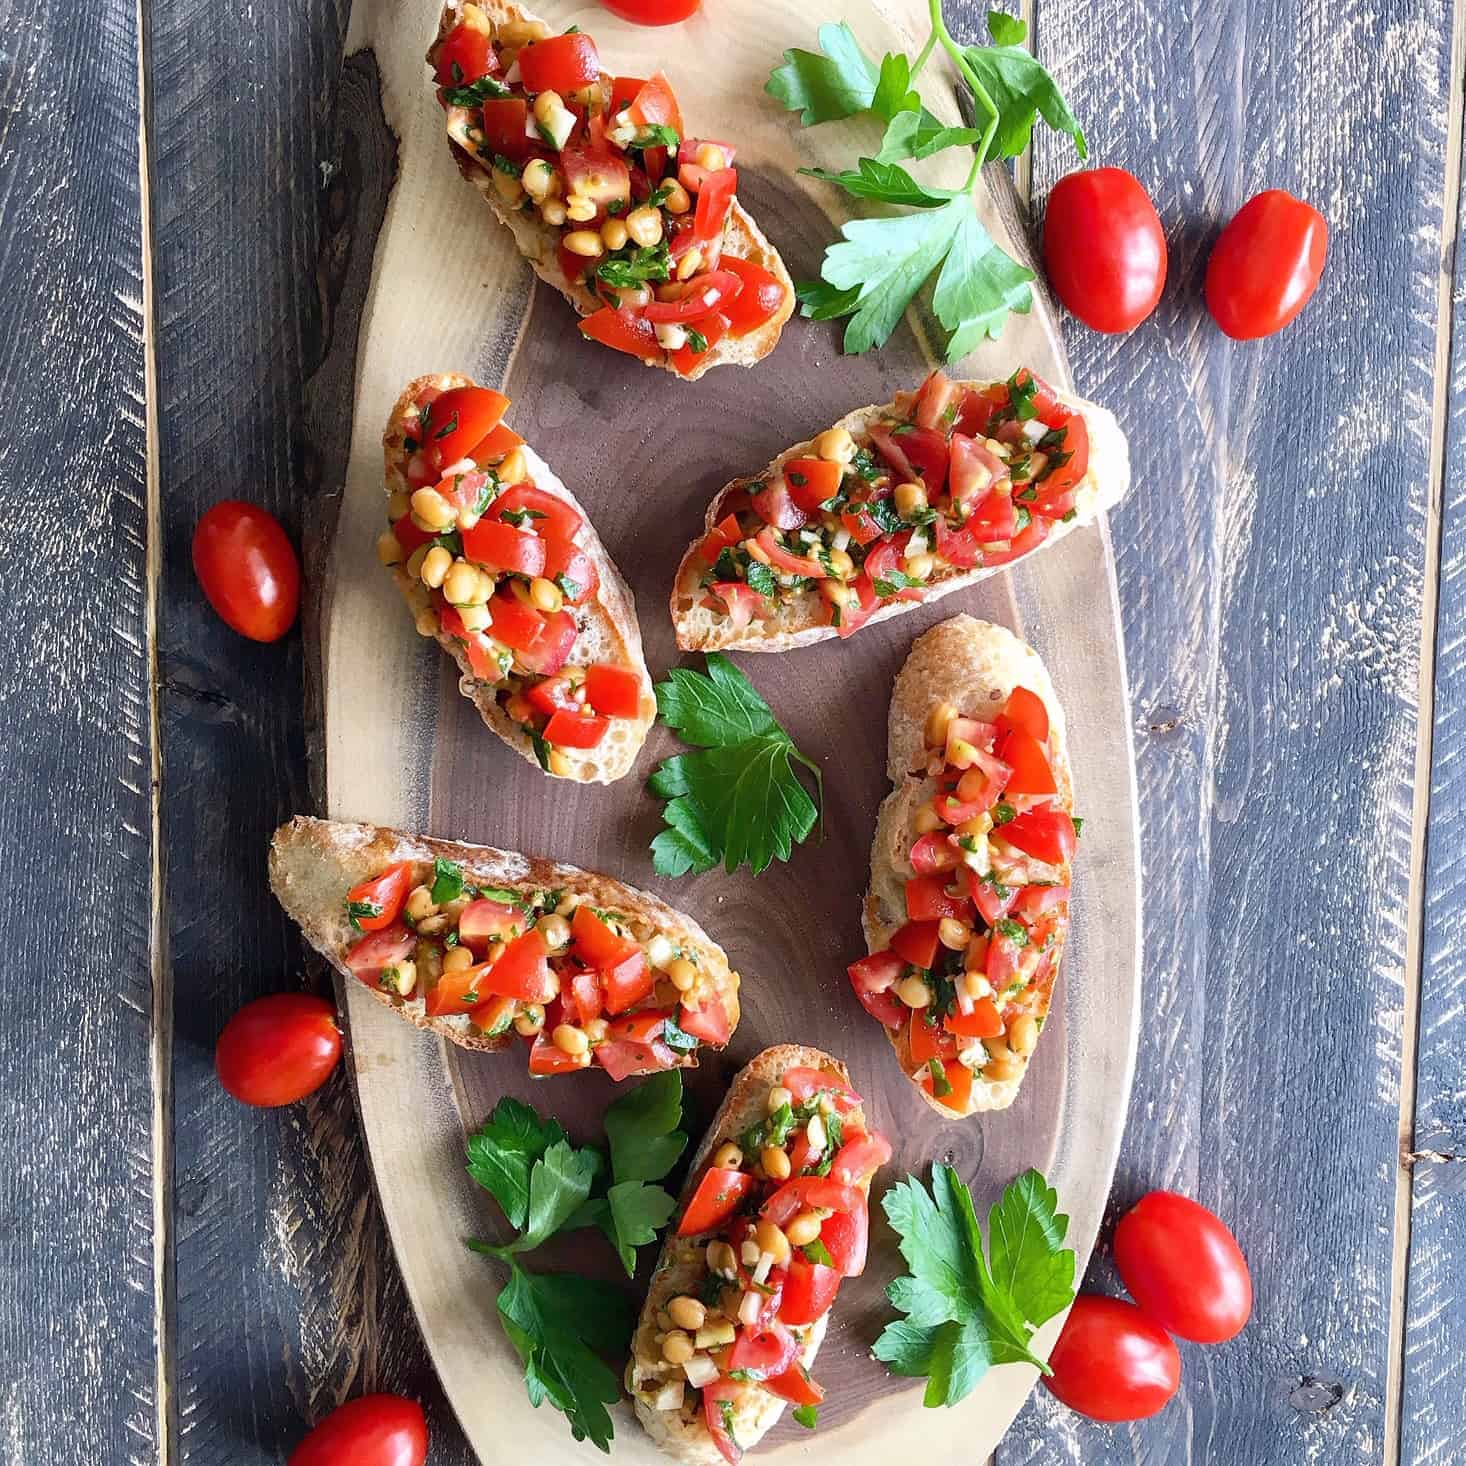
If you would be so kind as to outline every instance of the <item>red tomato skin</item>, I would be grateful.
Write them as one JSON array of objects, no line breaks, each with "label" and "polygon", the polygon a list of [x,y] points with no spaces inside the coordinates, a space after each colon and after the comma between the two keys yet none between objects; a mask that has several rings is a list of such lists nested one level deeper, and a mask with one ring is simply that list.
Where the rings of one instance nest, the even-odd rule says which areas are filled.
[{"label": "red tomato skin", "polygon": [[1327,255],[1328,224],[1320,212],[1283,190],[1267,190],[1250,199],[1226,225],[1213,247],[1206,272],[1205,295],[1208,310],[1221,330],[1232,339],[1245,340],[1263,338],[1281,331],[1304,309],[1319,283]]},{"label": "red tomato skin", "polygon": [[288,1466],[424,1466],[429,1441],[426,1419],[419,1404],[400,1396],[374,1393],[346,1402],[317,1425],[289,1456]]},{"label": "red tomato skin", "polygon": [[634,24],[651,27],[675,24],[686,20],[697,11],[701,0],[600,0],[604,7],[613,14]]},{"label": "red tomato skin", "polygon": [[593,40],[582,32],[571,32],[531,43],[519,52],[520,73],[525,90],[532,95],[547,90],[555,90],[563,94],[584,87],[597,80],[601,70],[597,49]]},{"label": "red tomato skin", "polygon": [[257,1107],[277,1107],[294,1103],[322,1087],[341,1060],[342,1043],[333,1005],[324,999],[303,993],[275,994],[252,1001],[236,1012],[223,1029],[215,1047],[215,1068],[222,1085],[237,1101]]},{"label": "red tomato skin", "polygon": [[1152,313],[1162,294],[1167,272],[1167,247],[1161,222],[1147,191],[1134,176],[1119,167],[1079,170],[1060,180],[1049,195],[1044,228],[1044,259],[1049,281],[1064,306],[1094,330],[1110,334],[1128,332]]},{"label": "red tomato skin", "polygon": [[1252,1285],[1248,1266],[1232,1232],[1213,1212],[1195,1201],[1172,1192],[1157,1190],[1146,1195],[1121,1219],[1114,1237],[1114,1260],[1125,1286],[1140,1307],[1170,1334],[1203,1344],[1219,1343],[1234,1337],[1247,1322],[1252,1310]]},{"label": "red tomato skin", "polygon": [[300,570],[296,553],[282,526],[266,509],[244,501],[226,500],[214,505],[200,518],[192,542],[192,562],[205,596],[219,617],[238,634],[263,643],[276,642],[292,628],[299,610]]},{"label": "red tomato skin", "polygon": [[1072,1409],[1093,1419],[1112,1422],[1138,1420],[1158,1413],[1179,1387],[1181,1364],[1177,1348],[1167,1333],[1133,1304],[1121,1300],[1091,1295],[1077,1297],[1048,1361],[1053,1372],[1042,1380],[1051,1393]]}]

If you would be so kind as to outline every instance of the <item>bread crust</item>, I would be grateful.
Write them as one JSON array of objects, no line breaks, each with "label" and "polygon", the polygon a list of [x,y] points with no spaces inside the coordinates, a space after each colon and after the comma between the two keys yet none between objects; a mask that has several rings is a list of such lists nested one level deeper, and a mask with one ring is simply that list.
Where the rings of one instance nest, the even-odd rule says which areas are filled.
[{"label": "bread crust", "polygon": [[[767,1114],[767,1096],[791,1067],[808,1067],[829,1071],[849,1086],[847,1067],[827,1053],[806,1045],[786,1044],[766,1048],[738,1072],[694,1156],[675,1216],[681,1217],[703,1169],[716,1147],[733,1138]],[[681,1238],[669,1227],[632,1343],[633,1371],[637,1357],[656,1358],[656,1314],[676,1295],[696,1288],[705,1272],[706,1239]],[[642,1394],[633,1390],[632,1401],[639,1420],[659,1449],[688,1466],[724,1466],[722,1457],[706,1429],[700,1411],[689,1421],[678,1412],[657,1410]],[[734,1410],[734,1438],[747,1453],[779,1420],[788,1402],[752,1384]],[[811,1326],[799,1354],[800,1362],[809,1370],[824,1338],[830,1312]],[[864,1110],[856,1107],[846,1118],[848,1123],[865,1129]],[[862,1187],[869,1194],[869,1177]]]},{"label": "bread crust", "polygon": [[[929,712],[937,703],[948,702],[967,712],[991,705],[995,713],[1015,687],[1022,685],[1041,696],[1050,718],[1050,761],[1057,789],[1054,805],[1072,814],[1074,803],[1064,715],[1048,671],[1037,654],[1008,629],[961,614],[926,631],[915,643],[895,683],[889,712],[887,773],[894,787],[880,807],[871,851],[871,882],[863,907],[863,927],[869,953],[886,950],[894,933],[905,921],[905,881],[915,873],[909,859],[912,815],[936,794],[936,783],[924,773],[925,726]],[[910,1080],[927,1104],[946,1119],[1009,1107],[1016,1097],[1032,1056],[1028,1055],[1015,1079],[995,1083],[975,1074],[968,1107],[960,1113],[935,1099],[918,1081]],[[1066,929],[1062,927],[1051,950],[1050,974],[1033,1016],[1046,1019],[1061,963]],[[914,1067],[907,1030],[884,1029],[904,1074],[910,1078]]]},{"label": "bread crust", "polygon": [[[737,650],[747,652],[781,652],[838,636],[837,629],[826,621],[819,596],[807,595],[778,607],[773,615],[736,630],[728,617],[720,616],[704,627],[697,611],[702,592],[684,589],[702,568],[696,557],[699,544],[720,522],[727,497],[750,483],[774,474],[789,460],[813,455],[813,439],[796,444],[773,459],[761,473],[729,481],[714,497],[706,512],[703,529],[684,554],[673,585],[669,607],[681,651]],[[1112,412],[1066,392],[1054,390],[1055,399],[1084,417],[1089,434],[1090,454],[1087,472],[1076,487],[1074,520],[1056,523],[1042,544],[1029,553],[1035,556],[1116,505],[1128,490],[1130,479],[1128,443]],[[922,602],[886,601],[864,624],[873,625],[964,589],[1010,567],[997,566],[967,570],[951,567],[932,575]],[[873,423],[896,412],[896,403],[866,406],[850,412],[832,426],[845,428],[860,443]],[[967,380],[953,383],[959,389],[982,389],[992,383]]]},{"label": "bread crust", "polygon": [[[519,249],[541,280],[561,294],[583,318],[606,304],[582,286],[568,282],[560,265],[558,253],[559,231],[544,223],[535,212],[511,208],[494,188],[491,171],[479,158],[464,133],[471,113],[467,109],[450,107],[447,112],[447,135],[456,166],[513,235]],[[777,250],[735,196],[726,226],[725,250],[772,273],[784,286],[784,301],[779,311],[756,330],[738,338],[726,337],[710,349],[684,380],[693,381],[715,366],[727,364],[750,366],[772,351],[796,304],[793,282]],[[508,0],[472,0],[498,28],[505,21],[533,22],[541,18]],[[438,33],[426,57],[429,68],[435,68],[438,45],[460,21],[466,0],[448,0],[441,13]],[[665,350],[652,362],[642,362],[679,375]]]},{"label": "bread crust", "polygon": [[[641,686],[638,717],[616,720],[600,745],[588,750],[560,749],[570,765],[569,775],[546,774],[579,782],[612,783],[630,772],[656,716],[656,701],[644,655],[632,591],[600,539],[591,518],[575,496],[526,443],[522,450],[531,466],[535,486],[574,507],[584,521],[574,541],[594,562],[599,578],[598,591],[585,605],[570,608],[589,644],[606,647],[607,652],[592,659],[611,660],[636,672]],[[459,691],[476,706],[484,723],[524,759],[541,768],[530,737],[499,705],[495,685],[474,677],[464,645],[440,627],[433,638],[455,660],[460,672]],[[455,372],[422,375],[408,384],[393,407],[383,437],[385,487],[387,495],[410,490],[406,475],[405,422],[423,392],[431,388],[441,392],[474,384],[472,379]],[[433,606],[429,589],[398,564],[391,574],[414,617]]]},{"label": "bread crust", "polygon": [[[599,908],[614,908],[668,936],[678,947],[695,950],[706,984],[696,995],[714,994],[722,1000],[732,1028],[739,1022],[739,976],[723,951],[696,922],[651,894],[597,873],[496,848],[403,833],[386,827],[297,816],[274,833],[269,854],[269,880],[273,893],[316,950],[348,981],[358,982],[345,962],[345,954],[360,937],[346,919],[345,891],[396,862],[410,860],[429,868],[438,857],[460,862],[470,883],[526,891],[563,888]],[[509,1033],[492,1038],[474,1029],[467,1015],[428,1016],[420,994],[406,1001],[384,990],[358,983],[360,988],[417,1027],[431,1031],[464,1048],[495,1052],[515,1040]]]}]

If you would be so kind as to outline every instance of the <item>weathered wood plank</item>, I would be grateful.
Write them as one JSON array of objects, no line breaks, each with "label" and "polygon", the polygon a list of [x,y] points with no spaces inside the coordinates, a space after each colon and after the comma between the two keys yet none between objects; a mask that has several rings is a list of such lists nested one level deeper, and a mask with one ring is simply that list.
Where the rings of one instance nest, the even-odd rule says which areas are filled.
[{"label": "weathered wood plank", "polygon": [[[0,744],[0,912],[11,973],[34,975],[7,1004],[4,1165],[0,1167],[0,1337],[9,1366],[0,1395],[0,1457],[50,1466],[82,1460],[140,1463],[155,1459],[161,1406],[154,1343],[158,1287],[151,1034],[155,996],[152,956],[153,846],[148,557],[149,519],[138,41],[135,5],[114,0],[83,10],[49,0],[27,0],[5,9],[4,120],[0,127],[0,378],[6,385],[7,427],[0,439],[0,479],[8,504],[10,578],[3,656],[6,729]],[[66,919],[40,920],[47,903]]]},{"label": "weathered wood plank", "polygon": [[1466,1288],[1466,1098],[1462,1077],[1460,1018],[1466,987],[1466,885],[1459,853],[1466,798],[1466,461],[1466,262],[1461,253],[1461,68],[1466,9],[1457,5],[1454,44],[1454,172],[1447,177],[1447,207],[1455,194],[1454,227],[1441,252],[1446,309],[1440,335],[1450,354],[1444,383],[1448,409],[1442,424],[1440,553],[1434,635],[1434,699],[1429,790],[1430,811],[1425,875],[1414,1117],[1403,1160],[1412,1185],[1400,1403],[1400,1459],[1415,1466],[1456,1461],[1466,1454],[1466,1423],[1458,1406],[1466,1387],[1466,1323],[1460,1303]]},{"label": "weathered wood plank", "polygon": [[[1114,1209],[1153,1185],[1172,1185],[1206,1201],[1233,1223],[1252,1261],[1259,1307],[1247,1332],[1218,1350],[1187,1348],[1181,1398],[1157,1419],[1124,1430],[1095,1427],[1038,1396],[998,1457],[1002,1461],[1205,1459],[1254,1462],[1384,1460],[1392,1425],[1386,1403],[1391,1334],[1391,1261],[1414,763],[1418,631],[1423,582],[1450,40],[1447,6],[1175,3],[1161,17],[1133,0],[1038,5],[1038,48],[1086,122],[1098,161],[1130,167],[1151,188],[1170,233],[1171,282],[1157,317],[1124,340],[1065,330],[1078,386],[1116,404],[1131,431],[1138,490],[1113,518],[1133,694],[1147,868],[1149,1010]],[[1287,186],[1323,207],[1334,232],[1321,296],[1283,337],[1246,347],[1227,344],[1200,309],[1200,286],[1212,229],[1254,191]],[[1040,193],[1073,163],[1043,138],[1034,171]],[[1388,429],[1374,427],[1381,386],[1393,409]],[[1090,1284],[1112,1281],[1097,1261]]]},{"label": "weathered wood plank", "polygon": [[212,1073],[212,1041],[229,1014],[244,1000],[300,982],[302,952],[262,879],[267,836],[279,819],[310,806],[301,634],[267,648],[237,639],[203,605],[188,562],[189,538],[198,515],[216,499],[242,495],[267,505],[304,538],[307,585],[319,563],[322,482],[336,482],[349,424],[350,378],[361,297],[392,166],[367,68],[340,69],[347,5],[325,1],[252,13],[169,0],[150,7],[159,386],[166,576],[159,639],[164,751],[163,806],[176,1029],[173,1077],[176,1126],[175,1347],[180,1461],[248,1466],[279,1462],[310,1423],[349,1395],[382,1387],[423,1397],[433,1421],[435,1463],[467,1462],[424,1355],[383,1234],[345,1077],[290,1112],[251,1112],[223,1095]]}]

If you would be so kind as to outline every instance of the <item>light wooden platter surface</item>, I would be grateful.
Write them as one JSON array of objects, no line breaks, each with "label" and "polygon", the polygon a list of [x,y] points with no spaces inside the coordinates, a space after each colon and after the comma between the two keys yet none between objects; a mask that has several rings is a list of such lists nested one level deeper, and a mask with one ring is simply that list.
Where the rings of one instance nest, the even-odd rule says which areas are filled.
[{"label": "light wooden platter surface", "polygon": [[[372,548],[384,520],[380,431],[402,384],[424,371],[463,370],[515,399],[508,418],[581,498],[636,594],[649,666],[658,677],[677,659],[666,608],[671,576],[715,489],[859,405],[887,400],[929,369],[924,322],[911,320],[877,356],[840,357],[837,327],[792,321],[775,353],[752,371],[723,367],[692,386],[581,341],[569,305],[540,285],[450,157],[422,59],[439,13],[434,0],[357,0],[346,49],[375,51],[388,119],[400,138],[397,182],[380,237],[358,360],[353,444],[321,619],[328,812],[564,859],[655,890],[705,924],[744,975],[744,1016],[729,1052],[689,1076],[689,1126],[705,1125],[734,1069],[770,1042],[812,1042],[845,1060],[896,1157],[881,1183],[948,1158],[970,1182],[981,1213],[1016,1172],[1036,1165],[1058,1188],[1082,1271],[1104,1212],[1129,1095],[1140,1000],[1138,834],[1124,667],[1112,559],[1104,525],[1075,533],[1026,567],[851,639],[741,663],[798,744],[825,770],[825,835],[758,879],[719,871],[673,883],[654,878],[647,846],[659,823],[643,781],[675,742],[657,729],[633,774],[611,788],[581,788],[544,778],[484,729],[438,648],[421,641]],[[858,919],[875,810],[885,791],[886,710],[891,683],[916,633],[961,609],[1013,627],[1045,657],[1066,708],[1084,837],[1077,864],[1073,929],[1053,1015],[1017,1105],[997,1116],[945,1124],[906,1083],[882,1034],[850,994],[843,967],[864,952]],[[444,1046],[348,987],[346,1001],[362,1122],[404,1279],[444,1386],[483,1461],[528,1448],[539,1462],[587,1461],[559,1414],[528,1406],[521,1368],[496,1319],[497,1274],[462,1241],[495,1230],[495,1207],[463,1172],[463,1136],[508,1092],[556,1115],[578,1139],[596,1138],[613,1087],[602,1073],[531,1084],[522,1051],[477,1056]],[[834,191],[794,172],[874,150],[863,123],[804,130],[760,89],[786,46],[814,47],[815,23],[802,9],[724,0],[679,28],[638,30],[598,9],[555,4],[538,12],[559,28],[576,22],[595,36],[608,68],[637,75],[663,65],[678,90],[690,131],[739,143],[740,196],[779,247],[796,279],[813,276],[843,207]],[[843,1291],[816,1373],[828,1392],[816,1435],[781,1423],[760,1454],[874,1465],[928,1446],[979,1458],[996,1444],[1037,1377],[1031,1367],[1001,1366],[954,1411],[922,1410],[918,1384],[890,1377],[868,1349],[890,1313],[882,1289],[904,1267],[876,1206],[869,1268]],[[957,372],[998,378],[1025,364],[1058,384],[1070,381],[1051,320],[1040,303]],[[897,45],[913,54],[925,34],[925,6],[837,6],[872,55]],[[582,1232],[531,1260],[613,1277],[618,1264],[598,1239]],[[662,1460],[623,1407],[613,1449],[622,1460]],[[922,80],[928,107],[955,121],[955,101],[936,62]],[[981,203],[994,235],[1010,240],[997,202]]]}]

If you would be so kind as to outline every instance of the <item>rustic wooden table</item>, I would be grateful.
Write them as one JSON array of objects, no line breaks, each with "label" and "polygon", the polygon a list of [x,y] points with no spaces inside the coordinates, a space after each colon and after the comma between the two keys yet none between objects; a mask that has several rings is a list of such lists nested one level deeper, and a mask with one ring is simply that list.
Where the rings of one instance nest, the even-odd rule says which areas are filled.
[{"label": "rustic wooden table", "polygon": [[[1466,316],[1466,277],[1456,271],[1466,5],[1433,1],[1037,0],[1036,45],[1084,119],[1098,161],[1128,166],[1149,185],[1171,233],[1171,282],[1157,315],[1126,339],[1064,327],[1079,388],[1116,409],[1131,434],[1138,487],[1114,518],[1146,848],[1147,1011],[1115,1206],[1156,1184],[1186,1189],[1230,1218],[1251,1256],[1259,1301],[1252,1325],[1227,1347],[1187,1353],[1181,1397],[1152,1422],[1106,1430],[1035,1396],[1000,1451],[999,1461],[1454,1461],[1466,1457],[1466,1197],[1458,1042],[1466,900],[1452,843],[1462,822],[1466,704]],[[244,494],[274,508],[313,554],[312,517],[340,474],[358,317],[393,159],[366,55],[343,61],[347,0],[264,6],[23,0],[8,11],[0,178],[3,365],[11,426],[0,447],[20,561],[8,642],[4,900],[16,971],[45,974],[48,997],[11,999],[8,1125],[0,1174],[0,1334],[11,1362],[0,1425],[8,1461],[278,1463],[310,1419],[366,1387],[420,1394],[433,1412],[435,1466],[470,1459],[436,1388],[384,1238],[345,1080],[285,1113],[246,1111],[213,1081],[213,1036],[241,1000],[292,983],[303,959],[261,876],[267,832],[311,801],[301,636],[267,649],[236,639],[203,606],[187,560],[193,522],[217,498]],[[1333,230],[1325,285],[1299,323],[1269,343],[1229,345],[1197,307],[1207,248],[1221,218],[1269,184],[1296,190],[1324,209]],[[1041,136],[1031,178],[1038,199],[1071,157]],[[66,544],[56,503],[82,508],[88,535]],[[41,894],[76,914],[50,928],[34,919]],[[980,6],[948,6],[956,32],[975,35]],[[1089,1281],[1112,1282],[1102,1250]]]}]

